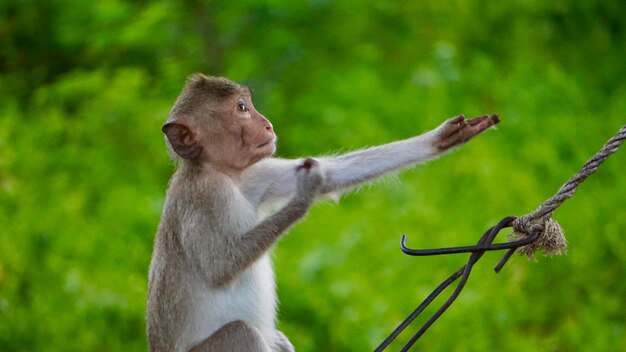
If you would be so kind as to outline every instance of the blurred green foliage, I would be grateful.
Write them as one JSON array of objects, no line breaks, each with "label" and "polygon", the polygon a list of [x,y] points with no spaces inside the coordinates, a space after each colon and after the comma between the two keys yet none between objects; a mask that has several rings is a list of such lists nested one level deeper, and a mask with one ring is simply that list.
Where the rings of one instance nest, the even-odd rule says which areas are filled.
[{"label": "blurred green foliage", "polygon": [[[545,200],[626,122],[626,3],[620,0],[395,2],[346,0],[154,1],[3,0],[0,4],[0,324],[0,351],[145,351],[144,316],[148,264],[168,178],[172,172],[160,128],[187,75],[197,71],[245,82],[253,88],[256,107],[272,120],[280,137],[279,156],[290,157],[338,152],[416,135],[457,114],[501,113],[501,126],[444,158],[344,197],[340,205],[321,203],[281,241],[274,252],[280,299],[280,325],[300,351],[371,351],[444,278],[464,261],[465,257],[410,258],[398,251],[399,234],[406,233],[413,248],[472,244],[484,230],[505,215],[524,215]],[[516,257],[499,276],[490,269],[499,254],[486,254],[458,301],[415,347],[423,351],[626,351],[626,207],[625,151],[619,151],[554,214],[569,235],[569,255],[532,262]]]}]

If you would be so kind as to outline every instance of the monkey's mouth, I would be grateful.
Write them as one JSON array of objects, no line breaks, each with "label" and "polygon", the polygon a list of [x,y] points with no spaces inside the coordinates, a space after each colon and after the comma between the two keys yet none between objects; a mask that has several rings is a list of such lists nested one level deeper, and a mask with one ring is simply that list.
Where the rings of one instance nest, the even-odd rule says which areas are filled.
[{"label": "monkey's mouth", "polygon": [[268,142],[264,143],[263,143],[257,146],[257,148],[261,148],[266,147],[266,146],[275,144],[276,140],[276,138],[275,137],[271,138]]}]

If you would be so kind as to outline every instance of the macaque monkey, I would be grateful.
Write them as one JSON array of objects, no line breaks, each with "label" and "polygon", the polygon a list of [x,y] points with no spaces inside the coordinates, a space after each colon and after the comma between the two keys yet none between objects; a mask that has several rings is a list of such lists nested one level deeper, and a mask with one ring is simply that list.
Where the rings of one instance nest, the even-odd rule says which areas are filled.
[{"label": "macaque monkey", "polygon": [[[190,77],[172,109],[162,130],[166,137],[169,151],[177,166],[166,195],[161,221],[157,230],[150,268],[147,310],[147,333],[150,351],[294,351],[294,347],[283,333],[276,329],[276,299],[274,275],[268,252],[285,231],[304,216],[316,198],[339,193],[390,172],[429,160],[467,141],[500,121],[497,115],[486,115],[470,119],[459,116],[448,120],[434,130],[415,137],[338,156],[290,160],[274,158],[276,137],[271,123],[254,108],[249,89],[227,79],[194,74]],[[271,203],[280,209],[260,221],[258,214]]]}]

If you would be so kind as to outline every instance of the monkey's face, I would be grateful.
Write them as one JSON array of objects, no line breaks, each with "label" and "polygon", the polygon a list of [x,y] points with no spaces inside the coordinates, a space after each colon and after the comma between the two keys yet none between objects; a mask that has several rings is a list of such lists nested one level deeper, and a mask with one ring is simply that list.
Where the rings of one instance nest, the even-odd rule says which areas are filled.
[{"label": "monkey's face", "polygon": [[219,109],[214,115],[211,125],[206,127],[211,131],[211,136],[207,139],[209,144],[207,149],[210,159],[230,168],[242,169],[274,153],[276,148],[275,144],[276,138],[272,124],[261,114],[255,109],[249,93],[245,92],[241,94],[236,94],[222,102]]}]

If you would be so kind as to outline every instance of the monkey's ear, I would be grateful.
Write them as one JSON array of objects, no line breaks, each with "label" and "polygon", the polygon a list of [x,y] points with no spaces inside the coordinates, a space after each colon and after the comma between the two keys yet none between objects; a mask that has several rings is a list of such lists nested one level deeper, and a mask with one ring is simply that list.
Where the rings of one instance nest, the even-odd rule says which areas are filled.
[{"label": "monkey's ear", "polygon": [[186,124],[178,122],[169,122],[164,125],[161,130],[164,132],[168,139],[170,144],[175,152],[181,157],[188,160],[197,158],[202,150],[202,146],[196,141],[194,134]]}]

